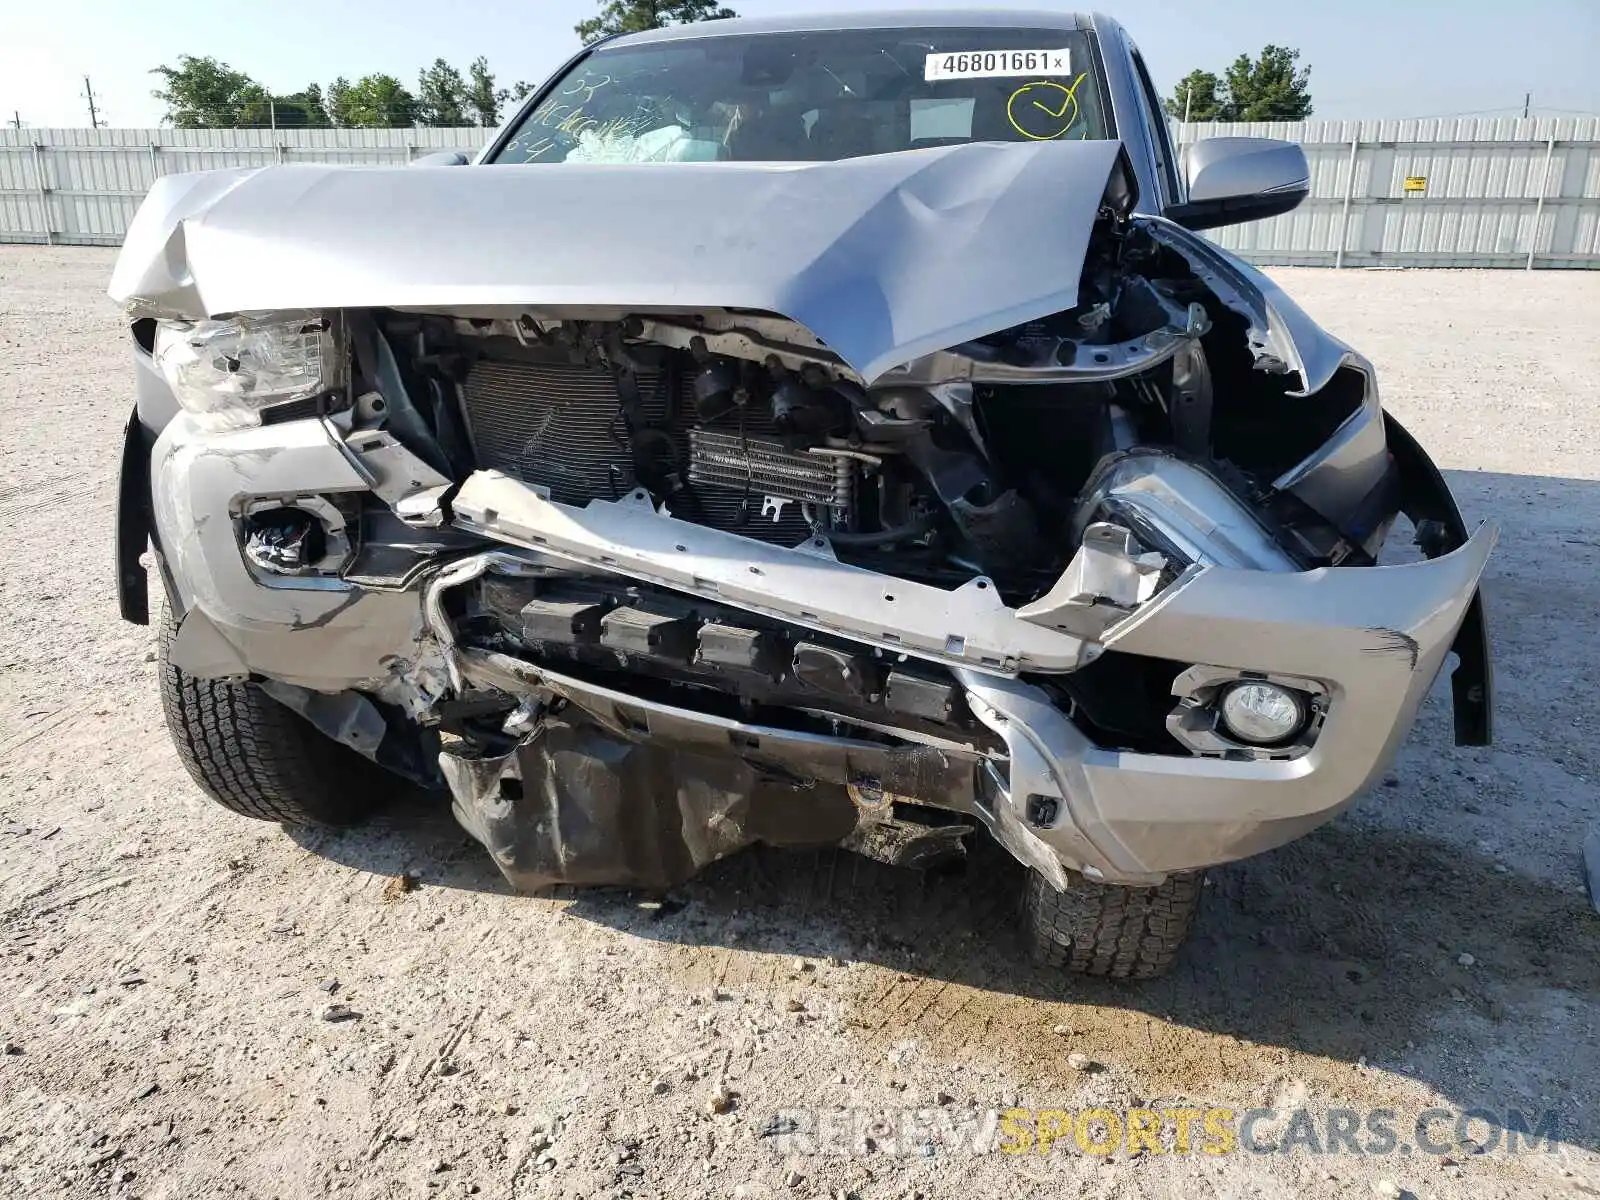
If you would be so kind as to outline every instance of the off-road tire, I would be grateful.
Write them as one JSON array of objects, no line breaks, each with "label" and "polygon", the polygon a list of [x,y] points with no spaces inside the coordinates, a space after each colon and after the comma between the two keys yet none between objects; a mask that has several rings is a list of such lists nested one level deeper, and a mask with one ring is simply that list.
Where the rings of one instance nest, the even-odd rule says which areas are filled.
[{"label": "off-road tire", "polygon": [[214,800],[237,815],[295,826],[348,827],[367,817],[385,796],[397,793],[405,784],[389,772],[327,736],[253,683],[202,679],[188,675],[169,661],[169,650],[178,628],[169,610],[164,609],[158,645],[158,666],[163,710],[172,740],[191,777]]},{"label": "off-road tire", "polygon": [[1028,871],[1024,903],[1025,915],[1035,961],[1081,974],[1119,979],[1151,979],[1168,972],[1190,931],[1201,895],[1204,871],[1170,875],[1159,887],[1126,887],[1097,883],[1073,874],[1068,890],[1059,893],[1040,873]]}]

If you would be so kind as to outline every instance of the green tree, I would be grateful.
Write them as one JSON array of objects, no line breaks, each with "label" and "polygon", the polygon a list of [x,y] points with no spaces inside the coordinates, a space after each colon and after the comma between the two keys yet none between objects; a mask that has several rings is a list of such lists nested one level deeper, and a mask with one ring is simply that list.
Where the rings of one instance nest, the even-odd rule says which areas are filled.
[{"label": "green tree", "polygon": [[610,35],[635,32],[679,24],[736,17],[737,13],[713,0],[605,0],[599,15],[581,22],[574,29],[585,45]]},{"label": "green tree", "polygon": [[320,84],[312,83],[300,92],[272,97],[272,111],[269,115],[278,127],[327,127],[331,122]]},{"label": "green tree", "polygon": [[167,86],[152,93],[168,105],[167,120],[180,127],[230,127],[239,126],[322,127],[331,122],[320,85],[313,83],[298,93],[276,95],[247,75],[213,58],[182,55],[178,67],[162,66],[151,72],[163,77]]},{"label": "green tree", "polygon": [[506,98],[519,103],[532,93],[537,90],[537,84],[524,80],[518,80],[509,90],[506,94]]},{"label": "green tree", "polygon": [[1196,68],[1181,80],[1164,104],[1169,114],[1182,121],[1187,106],[1191,121],[1296,121],[1310,116],[1313,110],[1309,86],[1310,68],[1296,69],[1300,51],[1268,44],[1254,61],[1247,55],[1240,55],[1220,79],[1214,73]]},{"label": "green tree", "polygon": [[494,75],[489,69],[486,58],[480,56],[471,63],[468,74],[467,105],[480,125],[487,127],[497,126],[500,122],[500,106],[509,96],[508,90],[496,88]]},{"label": "green tree", "polygon": [[354,123],[349,118],[350,114],[352,86],[346,77],[340,76],[330,84],[327,91],[326,108],[331,124],[338,126],[346,126]]},{"label": "green tree", "polygon": [[1310,67],[1295,69],[1301,52],[1269,43],[1253,62],[1248,55],[1241,55],[1226,71],[1226,86],[1232,115],[1226,119],[1242,121],[1298,121],[1310,116],[1313,110],[1309,86]]},{"label": "green tree", "polygon": [[1196,69],[1179,81],[1170,98],[1164,102],[1168,114],[1179,121],[1207,122],[1232,119],[1225,115],[1228,109],[1221,82],[1215,73]]},{"label": "green tree", "polygon": [[440,57],[431,66],[419,72],[419,87],[417,95],[417,119],[424,125],[444,127],[456,127],[470,124],[466,114],[470,103],[467,85],[460,71]]},{"label": "green tree", "polygon": [[166,86],[152,91],[153,97],[167,104],[166,119],[176,126],[187,128],[237,125],[249,108],[265,99],[267,92],[249,76],[212,57],[179,55],[177,67],[165,65],[153,69],[151,73],[162,77]]},{"label": "green tree", "polygon": [[272,98],[269,92],[260,85],[252,83],[241,91],[237,98],[237,104],[232,117],[226,124],[242,127],[266,127],[272,124],[273,116]]},{"label": "green tree", "polygon": [[353,84],[342,76],[329,85],[327,106],[333,123],[340,126],[406,126],[414,123],[416,112],[416,99],[394,76],[379,73],[365,76]]}]

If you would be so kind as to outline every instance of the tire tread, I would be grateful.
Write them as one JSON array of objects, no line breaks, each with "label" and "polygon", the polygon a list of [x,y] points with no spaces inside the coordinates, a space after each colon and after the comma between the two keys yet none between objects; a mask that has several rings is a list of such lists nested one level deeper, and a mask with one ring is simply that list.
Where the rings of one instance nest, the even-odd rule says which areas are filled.
[{"label": "tire tread", "polygon": [[158,655],[162,708],[173,743],[189,775],[212,799],[234,813],[250,818],[300,826],[346,827],[360,821],[397,782],[373,762],[332,740],[253,683],[194,678],[170,663],[169,652],[178,627],[169,611],[164,611],[160,629]]},{"label": "tire tread", "polygon": [[1039,873],[1029,872],[1025,896],[1025,914],[1036,961],[1080,974],[1118,979],[1152,979],[1169,971],[1193,924],[1202,891],[1204,872],[1172,874],[1158,887],[1124,887],[1098,883],[1075,875],[1066,892],[1059,892]]}]

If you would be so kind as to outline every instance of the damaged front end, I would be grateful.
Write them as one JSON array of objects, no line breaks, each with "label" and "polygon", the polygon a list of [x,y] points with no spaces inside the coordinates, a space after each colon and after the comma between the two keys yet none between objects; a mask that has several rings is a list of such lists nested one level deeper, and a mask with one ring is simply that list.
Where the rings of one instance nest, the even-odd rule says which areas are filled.
[{"label": "damaged front end", "polygon": [[[661,228],[717,190],[809,218],[784,246],[736,235],[674,259],[636,230],[610,249],[618,283],[595,283],[594,263],[535,257],[388,268],[355,219],[379,185],[334,178],[320,208],[258,236],[273,261],[242,253],[239,230],[262,230],[282,182],[253,211],[248,177],[201,199],[160,196],[113,288],[134,314],[143,394],[173,393],[182,408],[125,460],[124,608],[136,612],[140,531],[151,533],[179,625],[172,661],[198,677],[269,679],[315,720],[450,788],[458,817],[518,887],[566,883],[668,887],[743,845],[845,845],[896,863],[930,866],[984,830],[1046,879],[1142,884],[1279,845],[1339,813],[1387,766],[1452,647],[1460,737],[1488,739],[1489,673],[1477,588],[1494,532],[1469,535],[1435,468],[1381,408],[1369,364],[1316,328],[1263,277],[1160,218],[1138,217],[1115,142],[1080,147],[968,146],[844,163],[664,176]],[[504,173],[485,172],[488,201],[440,171],[395,220],[422,225],[431,206],[506,204]],[[1009,223],[1050,210],[1071,271],[1004,236]],[[1414,527],[1421,560],[1380,567],[1378,553],[1401,515]],[[567,167],[537,182],[579,206],[597,176]],[[320,253],[344,258],[321,292],[292,270]],[[197,385],[261,403],[185,403],[183,387]],[[393,750],[406,738],[438,750],[439,767]],[[949,245],[985,264],[962,278]],[[358,697],[353,706],[306,703],[306,695]]]}]

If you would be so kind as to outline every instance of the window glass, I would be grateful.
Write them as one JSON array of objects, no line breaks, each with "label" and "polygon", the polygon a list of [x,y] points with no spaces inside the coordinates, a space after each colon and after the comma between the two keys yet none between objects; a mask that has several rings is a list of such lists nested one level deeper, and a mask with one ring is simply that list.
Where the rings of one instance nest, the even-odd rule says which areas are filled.
[{"label": "window glass", "polygon": [[915,99],[910,101],[909,134],[912,143],[937,139],[967,140],[971,138],[976,100],[970,97],[945,99]]},{"label": "window glass", "polygon": [[1158,94],[1153,85],[1141,55],[1136,49],[1132,49],[1132,57],[1146,111],[1146,117],[1158,160],[1157,166],[1161,177],[1160,182],[1168,202],[1176,202],[1179,194],[1176,172],[1176,161],[1167,114]]},{"label": "window glass", "polygon": [[936,28],[713,36],[633,46],[602,47],[578,63],[523,120],[494,161],[505,163],[688,161],[821,161],[977,140],[1036,141],[1105,138],[1100,84],[1085,33],[1059,30]]}]

